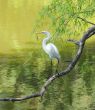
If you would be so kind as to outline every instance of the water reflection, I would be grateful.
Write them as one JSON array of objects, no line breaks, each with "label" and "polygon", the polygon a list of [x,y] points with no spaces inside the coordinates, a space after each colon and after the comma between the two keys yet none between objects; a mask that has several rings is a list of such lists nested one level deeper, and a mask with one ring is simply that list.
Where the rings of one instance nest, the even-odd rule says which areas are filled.
[{"label": "water reflection", "polygon": [[[4,110],[8,109],[13,110],[17,109],[24,110],[28,109],[31,110],[57,110],[57,109],[61,110],[66,109],[70,110],[77,109],[81,107],[85,110],[91,107],[90,105],[94,106],[94,101],[93,97],[95,97],[95,86],[94,70],[95,72],[94,65],[95,64],[88,64],[95,59],[94,55],[94,51],[90,51],[90,55],[89,52],[89,48],[86,48],[83,53],[83,55],[81,59],[78,64],[72,72],[63,78],[61,78],[53,82],[49,87],[42,101],[43,102],[40,102],[40,98],[27,100],[27,101],[11,103],[12,102],[0,102],[0,108]],[[33,93],[36,91],[40,90],[40,89],[46,80],[53,74],[55,74],[56,67],[56,63],[54,62],[53,66],[51,68],[50,61],[47,55],[46,57],[43,51],[42,54],[38,54],[38,52],[34,51],[30,51],[30,53],[29,54],[25,54],[29,52],[29,51],[22,55],[1,55],[0,58],[0,97],[19,97]],[[61,70],[65,68],[69,64],[64,62],[64,59],[68,59],[68,58],[72,59],[72,57],[75,53],[75,48],[68,47],[68,49],[64,50],[64,55],[62,51],[61,54],[62,58],[62,68],[59,69]],[[69,49],[73,50],[71,51],[66,51]],[[82,105],[82,101],[83,101],[85,105]]]}]

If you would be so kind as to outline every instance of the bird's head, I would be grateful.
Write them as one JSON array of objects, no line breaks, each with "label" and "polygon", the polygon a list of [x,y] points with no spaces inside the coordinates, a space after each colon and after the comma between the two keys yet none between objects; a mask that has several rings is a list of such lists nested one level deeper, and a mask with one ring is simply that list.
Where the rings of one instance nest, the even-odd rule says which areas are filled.
[{"label": "bird's head", "polygon": [[51,34],[47,31],[43,31],[40,33],[47,35]]},{"label": "bird's head", "polygon": [[[51,36],[49,32],[47,31],[42,31],[40,32],[35,34],[43,34],[48,36],[49,38]],[[38,40],[38,37],[37,38]]]},{"label": "bird's head", "polygon": [[51,34],[47,31],[42,31],[38,33],[35,34],[43,34],[47,35]]}]

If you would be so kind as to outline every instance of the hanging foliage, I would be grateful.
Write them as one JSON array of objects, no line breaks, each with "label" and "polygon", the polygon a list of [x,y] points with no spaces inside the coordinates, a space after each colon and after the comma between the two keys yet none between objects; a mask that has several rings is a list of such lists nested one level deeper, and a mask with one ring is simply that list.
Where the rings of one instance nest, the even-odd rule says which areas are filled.
[{"label": "hanging foliage", "polygon": [[[54,29],[56,34],[63,34],[63,32],[65,36],[67,35],[74,36],[72,35],[76,36],[80,34],[80,30],[82,33],[82,30],[88,26],[88,23],[83,21],[82,22],[82,18],[81,20],[80,17],[85,18],[91,21],[92,22],[94,21],[92,21],[94,17],[95,7],[95,0],[83,0],[85,1],[81,0],[52,0],[52,2],[47,6],[46,6],[41,10],[40,15],[41,16],[40,21],[41,24],[44,24],[53,28]],[[48,18],[49,23],[45,22],[47,21]]]}]

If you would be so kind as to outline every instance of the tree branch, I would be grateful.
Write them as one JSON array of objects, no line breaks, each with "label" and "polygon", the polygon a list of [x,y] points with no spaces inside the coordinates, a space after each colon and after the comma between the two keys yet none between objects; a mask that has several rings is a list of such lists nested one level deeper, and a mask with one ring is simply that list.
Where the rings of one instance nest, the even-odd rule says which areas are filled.
[{"label": "tree branch", "polygon": [[88,23],[92,25],[95,25],[95,24],[83,18],[78,16],[77,18],[81,19],[83,21]]},{"label": "tree branch", "polygon": [[69,72],[70,74],[70,72],[75,66],[80,58],[81,54],[82,54],[85,43],[85,41],[93,35],[95,34],[95,26],[92,27],[87,30],[87,31],[79,41],[72,40],[68,40],[71,42],[77,45],[79,46],[77,47],[79,47],[77,52],[75,56],[71,62],[65,70],[60,72],[56,74],[55,74],[48,79],[42,87],[41,90],[36,93],[32,94],[33,95],[26,96],[19,98],[0,98],[0,101],[14,101],[12,102],[16,101],[20,101],[24,100],[38,97],[42,97],[51,83],[58,78],[68,74]]},{"label": "tree branch", "polygon": [[78,47],[80,42],[72,39],[68,39],[67,41],[72,42],[77,45],[78,45]]},{"label": "tree branch", "polygon": [[[70,18],[75,16],[79,19],[81,19],[83,21],[92,25],[95,25],[95,23],[93,23],[87,20],[86,19],[79,16],[76,16],[77,13],[78,14],[86,12],[91,12],[89,11],[82,11],[84,12],[79,12],[71,14],[69,17],[69,20],[65,21],[64,24],[65,25],[69,24],[68,23],[71,19]],[[57,20],[63,17],[61,16],[59,16],[55,19]]]}]

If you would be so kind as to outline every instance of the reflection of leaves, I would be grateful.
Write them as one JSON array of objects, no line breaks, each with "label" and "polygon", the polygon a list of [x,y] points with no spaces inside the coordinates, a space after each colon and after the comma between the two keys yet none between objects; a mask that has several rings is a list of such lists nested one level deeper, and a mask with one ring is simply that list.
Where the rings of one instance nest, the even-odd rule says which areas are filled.
[{"label": "reflection of leaves", "polygon": [[[95,97],[95,71],[95,65],[93,64],[89,64],[89,61],[93,61],[95,60],[95,56],[93,55],[95,53],[94,48],[93,49],[90,53],[94,53],[89,56],[89,51],[85,51],[83,57],[75,69],[71,74],[69,74],[63,78],[58,79],[60,80],[55,80],[54,83],[52,83],[48,89],[48,91],[45,95],[42,103],[40,103],[33,99],[33,102],[31,101],[23,103],[17,103],[17,105],[21,107],[21,104],[24,106],[28,106],[27,105],[31,106],[31,104],[34,106],[33,104],[36,103],[35,105],[35,109],[36,108],[39,106],[40,109],[44,110],[45,108],[55,110],[61,109],[76,110],[78,109],[89,110],[89,106],[94,107]],[[53,74],[55,69],[53,64],[53,67],[51,67],[49,59],[45,59],[44,55],[39,54],[37,53],[41,53],[40,49],[39,51],[35,52],[36,51],[32,52],[32,55],[28,54],[29,51],[24,52],[22,56],[18,55],[1,55],[0,60],[1,61],[2,59],[2,62],[0,62],[0,88],[0,93],[1,91],[0,97],[5,97],[9,96],[20,97],[20,96],[29,94],[33,93],[41,88],[43,84],[47,79],[49,77]],[[64,54],[62,49],[61,51],[62,55],[62,61],[63,63],[64,59],[70,58],[74,55],[75,51],[76,48],[71,48],[71,45],[64,47]],[[30,58],[30,59],[26,65],[23,65],[24,61],[25,62],[25,61]],[[64,64],[61,66],[65,66]],[[28,107],[24,108],[27,109]],[[70,50],[72,51],[67,51]]]}]

